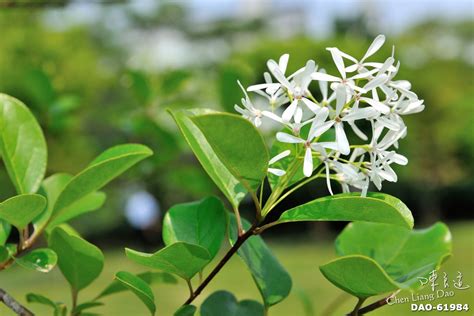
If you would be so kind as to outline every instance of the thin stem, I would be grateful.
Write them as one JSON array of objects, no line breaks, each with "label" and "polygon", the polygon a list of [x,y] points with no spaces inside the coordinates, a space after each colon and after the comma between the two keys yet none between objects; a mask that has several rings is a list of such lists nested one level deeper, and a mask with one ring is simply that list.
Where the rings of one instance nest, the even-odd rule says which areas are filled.
[{"label": "thin stem", "polygon": [[262,208],[263,198],[263,193],[264,185],[265,181],[263,180],[260,186],[259,199],[259,203],[260,209]]},{"label": "thin stem", "polygon": [[364,298],[359,298],[357,303],[353,310],[349,315],[352,316],[359,316],[360,314],[359,315],[359,310],[362,305],[366,299]]},{"label": "thin stem", "polygon": [[221,260],[206,278],[199,286],[190,296],[187,300],[183,305],[187,305],[191,304],[194,300],[206,287],[210,282],[218,273],[229,260],[237,251],[248,238],[255,234],[256,223],[249,230],[242,235],[238,237],[234,245],[232,246]]},{"label": "thin stem", "polygon": [[16,314],[20,316],[34,316],[33,312],[32,312],[25,307],[23,306],[6,292],[5,290],[1,289],[0,290],[0,301],[3,303]]},{"label": "thin stem", "polygon": [[[193,293],[193,290],[192,285],[190,280],[186,280],[187,285],[190,293],[190,297],[192,297]],[[202,273],[201,274],[202,276]]]},{"label": "thin stem", "polygon": [[240,214],[238,208],[235,206],[233,206],[233,210],[236,218],[238,232],[238,236],[244,235],[243,234],[243,229]]},{"label": "thin stem", "polygon": [[392,298],[400,292],[400,290],[398,290],[390,295],[371,304],[364,307],[359,310],[359,315],[361,315],[365,314],[382,307],[386,305],[387,305],[391,298]]},{"label": "thin stem", "polygon": [[261,208],[259,199],[258,199],[256,194],[254,192],[250,192],[250,194],[254,203],[256,211],[256,216],[258,220],[260,220],[261,214]]},{"label": "thin stem", "polygon": [[71,316],[75,316],[76,314],[75,310],[77,306],[78,296],[78,291],[77,291],[73,288],[71,288],[72,305],[71,310]]}]

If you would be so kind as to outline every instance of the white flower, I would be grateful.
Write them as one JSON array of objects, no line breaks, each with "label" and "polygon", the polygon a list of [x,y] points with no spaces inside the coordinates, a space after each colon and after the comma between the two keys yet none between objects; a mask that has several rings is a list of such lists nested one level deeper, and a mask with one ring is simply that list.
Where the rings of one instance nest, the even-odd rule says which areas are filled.
[{"label": "white flower", "polygon": [[[278,123],[292,132],[276,132],[276,139],[281,142],[295,144],[295,151],[284,151],[270,160],[268,172],[280,176],[286,171],[271,166],[286,156],[298,162],[303,151],[303,172],[306,177],[310,177],[316,168],[313,157],[317,157],[320,166],[324,168],[328,190],[332,195],[331,179],[340,183],[344,192],[349,192],[351,188],[360,189],[362,197],[367,194],[369,183],[373,182],[377,188],[381,189],[383,181],[397,181],[397,176],[391,164],[406,165],[409,160],[397,152],[399,141],[407,135],[407,128],[402,116],[422,111],[425,105],[412,90],[410,81],[395,79],[401,64],[394,59],[394,48],[391,55],[382,62],[368,61],[381,48],[385,41],[385,36],[379,35],[374,40],[360,60],[334,47],[328,48],[340,76],[329,75],[322,67],[317,71],[317,65],[310,59],[304,67],[288,76],[287,71],[289,55],[285,54],[280,57],[279,61],[269,60],[267,64],[269,71],[264,73],[264,83],[248,86],[247,91],[260,95],[268,101],[268,107],[256,108],[244,90],[243,107],[235,106],[236,110],[258,127],[270,120]],[[347,125],[365,143],[349,145]],[[311,81],[318,81],[321,98],[318,102],[310,92]],[[357,126],[360,121],[370,121],[372,133],[368,134]],[[335,140],[331,142],[320,141],[321,136],[330,130],[334,132]],[[302,128],[310,124],[309,130]]]},{"label": "white flower", "polygon": [[238,105],[234,105],[234,109],[241,114],[246,118],[252,122],[256,127],[260,126],[262,122],[261,120],[262,116],[262,111],[258,109],[254,106],[245,90],[241,84],[239,80],[238,83],[245,95],[245,98],[242,98],[241,101],[244,108],[239,107]]},{"label": "white flower", "polygon": [[328,112],[327,108],[323,108],[318,113],[313,121],[309,131],[306,140],[299,137],[282,132],[277,133],[276,137],[278,141],[286,143],[303,144],[305,149],[305,152],[303,166],[303,172],[306,177],[310,177],[313,171],[312,143],[313,140],[321,135],[328,130],[332,126],[331,122],[325,122],[328,116]]}]

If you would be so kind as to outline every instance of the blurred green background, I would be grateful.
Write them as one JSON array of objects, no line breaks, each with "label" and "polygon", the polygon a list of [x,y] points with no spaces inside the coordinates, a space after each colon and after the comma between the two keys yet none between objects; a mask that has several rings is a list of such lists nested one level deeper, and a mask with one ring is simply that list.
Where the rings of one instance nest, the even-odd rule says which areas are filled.
[{"label": "blurred green background", "polygon": [[[414,213],[417,227],[425,227],[438,220],[446,221],[453,231],[454,255],[445,269],[453,274],[459,270],[465,274],[465,282],[474,286],[473,266],[474,156],[474,117],[472,108],[474,99],[474,29],[472,1],[303,1],[296,3],[289,0],[269,1],[157,1],[149,0],[92,2],[58,0],[43,4],[39,1],[0,1],[0,91],[14,96],[27,104],[37,117],[46,134],[49,148],[48,174],[79,171],[96,155],[110,145],[127,142],[142,142],[155,150],[155,155],[106,188],[108,199],[103,209],[78,219],[73,224],[84,236],[104,249],[109,258],[100,283],[84,293],[91,296],[110,279],[118,269],[137,269],[122,254],[123,246],[135,246],[151,252],[161,247],[160,219],[169,207],[176,203],[200,199],[205,195],[220,194],[191,153],[166,110],[193,107],[205,107],[231,111],[242,95],[235,80],[247,85],[262,82],[266,60],[290,52],[290,71],[299,68],[310,58],[331,71],[331,58],[325,47],[336,46],[354,56],[362,56],[374,36],[383,32],[388,40],[377,56],[382,60],[389,56],[394,44],[396,57],[402,62],[398,78],[410,80],[414,90],[426,104],[425,112],[407,118],[408,137],[401,142],[400,152],[409,158],[409,165],[398,169],[399,183],[384,185],[384,191],[403,199]],[[272,315],[321,315],[326,305],[341,292],[323,279],[316,267],[334,257],[331,242],[344,223],[328,224],[299,224],[274,229],[266,236],[278,256],[294,278],[294,289],[288,300],[272,309]],[[34,274],[14,268],[0,275],[0,285],[23,302],[27,291],[43,292],[54,299],[67,301],[66,285],[57,272],[47,275]],[[250,277],[238,260],[234,259],[211,287],[232,289],[240,299],[258,297]],[[156,287],[159,314],[168,315],[186,296],[184,285]],[[96,310],[107,315],[145,315],[145,309],[118,295],[105,307]],[[303,188],[293,199],[284,203],[280,210],[327,193],[324,184]],[[0,200],[15,194],[4,169],[0,166]],[[473,291],[464,291],[447,303],[474,303]],[[409,312],[407,305],[381,309],[380,315],[398,315]],[[347,312],[353,303],[350,299],[335,314]],[[149,209],[153,216],[140,216],[140,207]],[[11,315],[1,305],[0,314]]]}]

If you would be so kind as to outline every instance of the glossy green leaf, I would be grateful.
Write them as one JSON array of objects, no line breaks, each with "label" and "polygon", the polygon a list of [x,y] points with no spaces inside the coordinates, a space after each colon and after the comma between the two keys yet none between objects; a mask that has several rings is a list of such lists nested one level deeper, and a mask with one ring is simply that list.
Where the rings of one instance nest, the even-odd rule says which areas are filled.
[{"label": "glossy green leaf", "polygon": [[29,293],[26,295],[26,299],[28,303],[37,303],[49,306],[53,308],[54,309],[56,309],[57,305],[57,304],[48,298],[42,295],[33,293]]},{"label": "glossy green leaf", "polygon": [[[252,236],[238,249],[238,254],[246,264],[251,273],[254,280],[261,294],[266,306],[271,306],[277,304],[289,295],[292,285],[291,277],[270,250],[260,236]],[[232,245],[236,241],[237,235],[235,216],[231,216],[229,231]],[[251,225],[243,218],[242,223],[245,230],[249,229]]]},{"label": "glossy green leaf", "polygon": [[196,312],[197,309],[196,306],[192,305],[183,305],[185,306],[181,306],[174,314],[174,316],[194,316]]},{"label": "glossy green leaf", "polygon": [[153,254],[145,253],[129,249],[126,249],[126,253],[127,257],[139,264],[173,274],[175,274],[187,280],[189,280],[206,266],[211,261],[209,253],[205,248],[195,245],[182,242],[178,242],[164,248]]},{"label": "glossy green leaf", "polygon": [[44,227],[51,216],[54,206],[59,195],[74,176],[66,173],[58,173],[53,175],[43,180],[40,190],[40,193],[47,198],[47,206],[46,210],[41,213],[38,217],[33,220],[33,224],[36,230],[40,230]]},{"label": "glossy green leaf", "polygon": [[191,119],[199,128],[219,159],[229,171],[232,174],[241,182],[248,191],[255,191],[259,187],[266,175],[268,167],[269,156],[268,151],[262,136],[252,123],[240,116],[226,113],[216,113],[193,116]]},{"label": "glossy green leaf", "polygon": [[367,297],[380,294],[399,289],[415,289],[420,286],[419,277],[425,277],[432,271],[436,269],[450,256],[451,248],[451,236],[448,228],[443,223],[438,223],[426,229],[416,230],[409,230],[398,226],[375,223],[356,222],[348,225],[336,240],[336,246],[337,252],[341,257],[330,262],[320,267],[322,272],[331,282],[345,291],[357,297]]},{"label": "glossy green leaf", "polygon": [[238,302],[236,298],[232,293],[225,291],[218,291],[211,294],[202,304],[200,308],[200,316],[220,316],[224,315],[229,316],[264,316],[264,308],[259,302],[252,300],[243,300]]},{"label": "glossy green leaf", "polygon": [[1,218],[19,229],[23,229],[36,217],[45,209],[46,205],[46,200],[43,196],[35,194],[24,194],[15,196],[1,203],[0,204],[0,218]]},{"label": "glossy green leaf", "polygon": [[[162,272],[146,272],[135,275],[140,278],[148,284],[150,285],[155,283],[176,284],[178,280],[172,275],[168,273]],[[111,284],[98,295],[96,299],[97,299],[113,294],[125,291],[127,289],[119,281],[114,280]]]},{"label": "glossy green leaf", "polygon": [[152,291],[149,285],[145,281],[131,273],[124,271],[116,273],[115,279],[133,292],[146,306],[152,315],[155,315],[156,307],[154,301],[154,296]]},{"label": "glossy green leaf", "polygon": [[18,194],[35,193],[38,189],[45,174],[47,162],[47,149],[45,139],[41,128],[32,114],[26,106],[20,101],[4,94],[0,94],[0,155],[4,163],[8,173],[18,193]]},{"label": "glossy green leaf", "polygon": [[0,219],[0,245],[4,245],[6,242],[10,234],[11,230],[11,225],[7,222],[4,220]]},{"label": "glossy green leaf", "polygon": [[72,205],[89,194],[98,190],[131,167],[148,156],[152,155],[152,151],[148,147],[137,144],[126,144],[113,147],[107,150],[97,157],[87,168],[71,179],[58,196],[52,212],[52,218],[54,219],[60,216],[69,217]]},{"label": "glossy green leaf", "polygon": [[48,224],[47,229],[49,230],[60,224],[68,221],[74,218],[89,212],[94,211],[102,207],[105,202],[106,198],[106,193],[100,192],[93,192],[88,194],[82,198],[73,203],[62,211],[61,214],[56,217]]},{"label": "glossy green leaf", "polygon": [[100,249],[94,245],[79,237],[70,235],[60,227],[56,227],[52,232],[49,238],[49,245],[56,253],[58,257],[58,265],[62,273],[74,290],[78,291],[86,287],[96,279],[100,274],[103,268],[104,261],[104,257]]},{"label": "glossy green leaf", "polygon": [[44,305],[52,307],[54,311],[54,316],[66,316],[67,314],[67,307],[62,303],[56,303],[51,300],[48,298],[42,295],[33,293],[30,293],[26,295],[26,299],[28,303],[35,303]]},{"label": "glossy green leaf", "polygon": [[166,246],[180,241],[201,246],[207,250],[211,256],[211,259],[215,257],[225,236],[227,225],[227,213],[221,201],[214,197],[209,197],[199,201],[175,205],[166,213],[163,223],[163,239]]},{"label": "glossy green leaf", "polygon": [[304,221],[364,221],[390,224],[408,228],[413,228],[413,217],[410,211],[404,203],[395,197],[381,193],[368,193],[366,197],[361,197],[359,193],[352,193],[348,194],[338,194],[317,199],[308,203],[304,204],[283,212],[277,223],[282,223]]},{"label": "glossy green leaf", "polygon": [[82,304],[77,305],[75,309],[73,311],[74,315],[83,315],[82,311],[89,309],[105,305],[103,303],[94,301],[89,301],[91,302],[80,303]]},{"label": "glossy green leaf", "polygon": [[56,254],[53,250],[46,248],[39,249],[35,249],[23,256],[18,258],[15,258],[15,262],[21,266],[25,268],[45,273],[50,272],[54,268],[56,264],[58,259]]},{"label": "glossy green leaf", "polygon": [[239,181],[228,169],[216,154],[203,133],[192,120],[191,118],[198,115],[213,113],[218,113],[208,110],[197,109],[193,110],[177,111],[171,113],[178,126],[192,150],[203,167],[210,177],[227,198],[234,207],[238,206],[240,202],[245,196],[247,192],[245,188]]}]

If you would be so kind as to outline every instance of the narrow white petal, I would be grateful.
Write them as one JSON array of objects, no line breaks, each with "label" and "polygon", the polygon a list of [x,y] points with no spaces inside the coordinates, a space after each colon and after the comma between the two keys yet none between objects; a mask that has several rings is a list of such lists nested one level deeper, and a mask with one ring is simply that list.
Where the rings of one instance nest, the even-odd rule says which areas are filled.
[{"label": "narrow white petal", "polygon": [[279,65],[278,65],[280,69],[283,74],[286,72],[287,67],[289,58],[289,54],[285,54],[281,56],[279,60]]},{"label": "narrow white petal", "polygon": [[388,114],[390,112],[390,108],[386,105],[379,101],[369,98],[365,97],[361,97],[360,100],[365,102],[374,108],[378,111],[384,114]]},{"label": "narrow white petal", "polygon": [[267,66],[270,71],[277,80],[284,86],[288,89],[291,90],[292,88],[292,86],[288,80],[281,71],[277,63],[273,60],[269,60],[267,63]]},{"label": "narrow white petal", "polygon": [[301,107],[297,107],[294,115],[294,119],[295,123],[299,124],[299,122],[300,124],[303,116],[303,111]]},{"label": "narrow white petal", "polygon": [[334,150],[336,151],[339,148],[336,142],[322,142],[318,143],[318,145],[324,148]]},{"label": "narrow white petal", "polygon": [[363,61],[377,52],[385,42],[385,36],[383,35],[378,35],[374,40],[369,47],[362,60]]},{"label": "narrow white petal", "polygon": [[294,115],[297,108],[298,100],[295,99],[284,111],[282,115],[283,122],[284,121],[289,122]]},{"label": "narrow white petal", "polygon": [[330,179],[330,174],[329,167],[327,163],[325,163],[326,169],[326,181],[327,187],[331,195],[334,195],[332,189]]},{"label": "narrow white petal", "polygon": [[393,131],[399,131],[401,127],[399,127],[401,126],[389,118],[387,117],[381,116],[376,120],[379,122],[384,126],[389,129]]},{"label": "narrow white petal", "polygon": [[327,48],[331,53],[333,60],[338,70],[342,77],[342,78],[346,78],[345,67],[343,59],[339,50],[340,49],[334,48]]},{"label": "narrow white petal", "polygon": [[267,89],[273,87],[274,89],[275,85],[277,87],[281,86],[279,84],[275,83],[267,83],[263,84],[260,84],[249,86],[247,89],[248,92],[254,92],[258,90],[262,90]]},{"label": "narrow white petal", "polygon": [[383,74],[378,76],[366,83],[366,84],[363,88],[364,90],[369,91],[383,84],[387,81],[388,77],[387,75]]},{"label": "narrow white petal", "polygon": [[315,103],[310,100],[306,98],[303,98],[301,99],[303,102],[308,108],[310,110],[315,114],[316,114],[320,111],[321,107]]},{"label": "narrow white petal", "polygon": [[282,118],[271,112],[267,111],[262,111],[262,115],[271,119],[275,121],[280,123],[284,123],[282,119]]},{"label": "narrow white petal", "polygon": [[[327,81],[323,80],[319,80],[318,82],[319,84],[321,95],[322,93],[323,100],[327,100],[328,94],[328,86]],[[319,73],[326,74],[326,73],[325,69],[321,69],[320,68]],[[313,75],[312,78],[314,79]]]},{"label": "narrow white petal", "polygon": [[391,157],[391,161],[400,165],[407,165],[408,163],[408,159],[404,156],[400,154],[396,153]]},{"label": "narrow white petal", "polygon": [[290,150],[286,150],[284,151],[272,158],[269,162],[270,165],[290,155],[291,151]]},{"label": "narrow white petal", "polygon": [[355,123],[351,122],[349,122],[349,124],[356,135],[360,138],[365,141],[369,140],[368,139],[367,135],[366,135],[359,129]]},{"label": "narrow white petal", "polygon": [[310,177],[313,171],[313,165],[312,152],[310,147],[306,148],[305,155],[304,159],[303,172],[306,177]]},{"label": "narrow white petal", "polygon": [[311,78],[314,80],[323,81],[336,82],[340,82],[341,80],[340,78],[324,73],[319,72],[315,72],[311,74]]},{"label": "narrow white petal", "polygon": [[344,121],[353,121],[363,119],[368,119],[373,117],[379,113],[373,108],[369,107],[370,108],[362,108],[354,109],[341,119]]},{"label": "narrow white petal", "polygon": [[309,139],[313,139],[321,135],[331,128],[334,124],[334,121],[330,121],[323,123],[324,124],[314,126],[314,128],[312,127],[311,131],[310,129]]},{"label": "narrow white petal", "polygon": [[268,168],[268,172],[273,174],[277,176],[282,176],[286,174],[286,171],[280,169],[272,168]]},{"label": "narrow white petal", "polygon": [[336,137],[336,141],[338,145],[339,150],[342,154],[347,155],[350,153],[350,148],[348,140],[344,130],[343,125],[342,123],[336,123],[335,125]]},{"label": "narrow white petal", "polygon": [[278,132],[276,135],[276,139],[281,142],[290,143],[304,143],[305,141],[305,140],[283,132]]},{"label": "narrow white petal", "polygon": [[336,89],[336,115],[338,116],[341,112],[342,109],[346,102],[347,95],[346,90],[346,86],[343,84],[339,84]]}]

